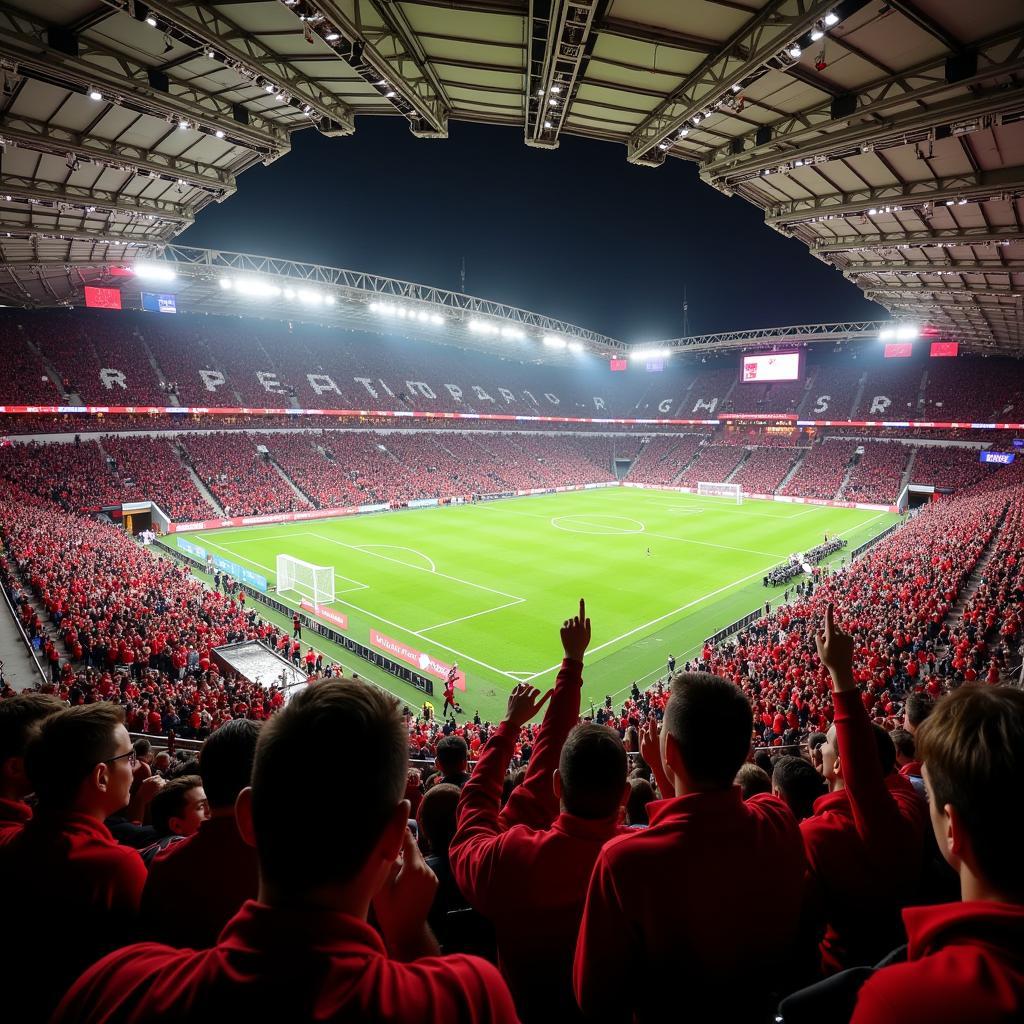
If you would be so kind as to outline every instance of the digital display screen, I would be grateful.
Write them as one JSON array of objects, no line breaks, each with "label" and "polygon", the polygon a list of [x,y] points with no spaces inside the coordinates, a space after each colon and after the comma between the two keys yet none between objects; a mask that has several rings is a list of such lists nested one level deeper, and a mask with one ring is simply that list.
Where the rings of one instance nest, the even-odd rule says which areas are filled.
[{"label": "digital display screen", "polygon": [[932,342],[930,346],[930,357],[957,357],[959,346],[957,342]]},{"label": "digital display screen", "polygon": [[801,379],[802,363],[802,353],[798,351],[746,354],[742,358],[742,371],[741,380],[745,383],[764,383],[794,381]]},{"label": "digital display screen", "polygon": [[174,294],[143,292],[141,294],[142,308],[147,311],[153,311],[163,313],[176,313],[176,298]]},{"label": "digital display screen", "polygon": [[1015,448],[1020,448],[1024,447],[1024,439],[1015,438],[1012,443]]},{"label": "digital display screen", "polygon": [[86,286],[84,290],[86,307],[121,310],[121,293],[119,289],[102,287]]},{"label": "digital display screen", "polygon": [[620,372],[628,370],[628,359],[611,359],[609,364],[611,372]]},{"label": "digital display screen", "polygon": [[988,464],[997,464],[1006,465],[1014,462],[1016,457],[1015,453],[1010,452],[982,451],[980,454],[980,462]]},{"label": "digital display screen", "polygon": [[664,360],[660,359],[652,359],[646,361],[646,372],[662,372],[664,369]]},{"label": "digital display screen", "polygon": [[898,342],[894,343],[887,343],[884,348],[884,358],[908,358],[912,355],[913,347],[911,342]]}]

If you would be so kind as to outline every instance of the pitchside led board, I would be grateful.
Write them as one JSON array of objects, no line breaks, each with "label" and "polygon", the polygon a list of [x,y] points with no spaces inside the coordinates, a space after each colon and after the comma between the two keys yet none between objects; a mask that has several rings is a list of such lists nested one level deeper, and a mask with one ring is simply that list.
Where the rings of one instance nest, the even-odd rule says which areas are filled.
[{"label": "pitchside led board", "polygon": [[742,358],[742,370],[741,379],[743,383],[767,383],[797,381],[801,379],[803,368],[803,351],[772,352],[745,354]]}]

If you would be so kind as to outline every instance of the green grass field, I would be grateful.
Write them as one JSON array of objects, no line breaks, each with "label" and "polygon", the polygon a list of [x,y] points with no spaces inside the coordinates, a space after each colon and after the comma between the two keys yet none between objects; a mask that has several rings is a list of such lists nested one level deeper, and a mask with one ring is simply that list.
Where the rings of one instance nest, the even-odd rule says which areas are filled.
[{"label": "green grass field", "polygon": [[[509,689],[521,680],[548,685],[560,660],[559,626],[585,596],[594,631],[585,676],[584,698],[599,703],[609,692],[619,699],[635,679],[644,687],[663,673],[669,652],[681,662],[698,650],[706,636],[783,593],[762,587],[763,572],[795,553],[821,542],[824,531],[843,534],[851,549],[890,526],[899,517],[872,511],[756,501],[738,506],[726,500],[668,492],[610,488],[479,504],[190,534],[187,540],[273,578],[278,553],[335,568],[336,610],[349,616],[349,635],[367,645],[371,627],[448,663],[456,659],[468,678],[462,708],[491,719],[501,716]],[[317,637],[313,645],[416,706],[423,700],[418,691]]]}]

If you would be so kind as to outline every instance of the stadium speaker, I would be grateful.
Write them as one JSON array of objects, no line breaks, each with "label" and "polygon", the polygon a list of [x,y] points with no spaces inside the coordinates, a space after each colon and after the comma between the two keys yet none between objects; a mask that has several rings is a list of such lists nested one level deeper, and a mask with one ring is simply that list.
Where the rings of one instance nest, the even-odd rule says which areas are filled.
[{"label": "stadium speaker", "polygon": [[169,78],[167,74],[155,69],[149,69],[147,73],[149,84],[156,92],[169,93]]},{"label": "stadium speaker", "polygon": [[771,140],[772,135],[770,126],[765,125],[757,129],[755,137],[755,145],[760,146],[768,144]]},{"label": "stadium speaker", "polygon": [[734,155],[738,155],[742,153],[744,148],[744,140],[740,137],[736,137],[730,140],[730,152]]},{"label": "stadium speaker", "polygon": [[46,32],[48,46],[52,49],[69,56],[76,58],[80,56],[78,37],[72,30],[57,26],[51,26]]},{"label": "stadium speaker", "polygon": [[238,104],[234,104],[232,110],[233,117],[236,122],[243,125],[248,125],[250,122],[250,118],[248,109],[242,105]]},{"label": "stadium speaker", "polygon": [[830,115],[833,120],[837,120],[851,116],[856,110],[857,96],[853,93],[844,93],[833,98],[831,102]]},{"label": "stadium speaker", "polygon": [[976,51],[966,51],[965,52],[953,55],[947,58],[945,64],[945,79],[948,84],[953,84],[975,76],[977,72],[978,60]]},{"label": "stadium speaker", "polygon": [[934,130],[934,140],[942,140],[951,137],[952,133],[951,126],[948,124],[936,126]]}]

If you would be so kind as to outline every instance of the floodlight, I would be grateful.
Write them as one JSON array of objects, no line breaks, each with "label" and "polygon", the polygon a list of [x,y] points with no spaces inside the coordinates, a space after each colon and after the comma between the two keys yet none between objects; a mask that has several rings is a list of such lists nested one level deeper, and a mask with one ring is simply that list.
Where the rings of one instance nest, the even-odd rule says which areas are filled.
[{"label": "floodlight", "polygon": [[164,281],[172,281],[176,279],[177,275],[174,269],[166,264],[154,263],[140,263],[135,264],[133,270],[135,276],[145,280]]},{"label": "floodlight", "polygon": [[834,12],[830,12],[825,16],[824,21],[825,25],[830,27],[835,25],[839,22],[839,18]]},{"label": "floodlight", "polygon": [[309,304],[323,304],[324,298],[320,293],[306,289],[300,289],[297,294],[300,301]]},{"label": "floodlight", "polygon": [[817,25],[810,31],[810,37],[812,41],[817,41],[823,38],[825,33],[819,25]]},{"label": "floodlight", "polygon": [[185,119],[181,119],[178,124],[178,130],[187,130],[190,126],[190,122]]},{"label": "floodlight", "polygon": [[901,324],[896,329],[896,338],[901,341],[914,340],[919,337],[919,329],[917,325],[911,324]]},{"label": "floodlight", "polygon": [[295,293],[294,289],[285,287],[283,291],[283,295],[285,299],[291,300],[295,298]]},{"label": "floodlight", "polygon": [[331,42],[336,41],[340,39],[340,34],[335,31],[328,33],[325,37],[326,41]]},{"label": "floodlight", "polygon": [[219,139],[225,139],[225,134],[222,129],[216,129],[215,136]]},{"label": "floodlight", "polygon": [[802,55],[802,48],[797,44],[793,44],[787,51],[789,56],[794,59],[799,59]]},{"label": "floodlight", "polygon": [[504,326],[500,328],[500,333],[501,337],[512,340],[522,339],[524,336],[523,332],[518,328],[513,326]]},{"label": "floodlight", "polygon": [[156,18],[153,14],[149,14],[145,19],[145,23],[150,26],[156,28],[158,23]]},{"label": "floodlight", "polygon": [[90,88],[88,94],[89,98],[94,101],[101,101],[103,98],[102,94],[99,90],[94,88]]},{"label": "floodlight", "polygon": [[234,287],[232,281],[228,278],[220,278],[219,283],[220,287],[225,290],[230,290]]},{"label": "floodlight", "polygon": [[559,94],[561,91],[561,87],[557,85],[552,85],[550,91],[555,94]]},{"label": "floodlight", "polygon": [[430,320],[431,324],[435,325],[442,325],[444,322],[444,318],[440,315],[435,313],[430,315]]},{"label": "floodlight", "polygon": [[570,341],[567,346],[569,350],[574,353],[581,353],[584,351],[584,347],[582,343],[577,341]]},{"label": "floodlight", "polygon": [[551,335],[543,337],[543,344],[547,347],[554,349],[563,349],[567,348],[567,342],[563,339],[559,337]]},{"label": "floodlight", "polygon": [[679,131],[679,136],[685,138],[689,133],[689,129],[684,127]]}]

